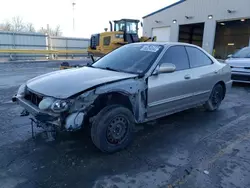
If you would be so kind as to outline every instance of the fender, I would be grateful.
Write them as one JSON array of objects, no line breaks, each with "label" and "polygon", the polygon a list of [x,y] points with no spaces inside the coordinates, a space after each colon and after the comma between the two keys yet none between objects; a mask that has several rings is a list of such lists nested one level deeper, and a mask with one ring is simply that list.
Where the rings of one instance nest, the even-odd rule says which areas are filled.
[{"label": "fender", "polygon": [[98,95],[104,94],[106,93],[117,92],[122,94],[128,96],[132,105],[136,123],[140,123],[145,120],[146,106],[147,106],[146,95],[147,86],[146,82],[142,79],[128,79],[126,80],[120,81],[98,87],[95,90],[95,94]]}]

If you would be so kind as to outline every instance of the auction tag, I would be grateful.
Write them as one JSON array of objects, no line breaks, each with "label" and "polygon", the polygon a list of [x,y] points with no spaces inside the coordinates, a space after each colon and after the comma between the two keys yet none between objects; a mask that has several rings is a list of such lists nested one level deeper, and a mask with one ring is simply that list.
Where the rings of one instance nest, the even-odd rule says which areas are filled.
[{"label": "auction tag", "polygon": [[155,52],[157,52],[160,48],[160,46],[156,45],[143,45],[143,47],[139,50],[142,51]]}]

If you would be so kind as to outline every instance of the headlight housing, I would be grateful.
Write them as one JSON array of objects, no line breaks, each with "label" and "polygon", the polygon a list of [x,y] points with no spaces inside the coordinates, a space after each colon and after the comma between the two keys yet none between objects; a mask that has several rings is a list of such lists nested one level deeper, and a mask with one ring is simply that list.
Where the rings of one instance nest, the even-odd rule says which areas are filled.
[{"label": "headlight housing", "polygon": [[69,101],[63,100],[57,100],[52,104],[51,109],[51,110],[57,113],[64,112],[68,110],[69,108]]},{"label": "headlight housing", "polygon": [[55,99],[51,97],[44,97],[46,98],[42,98],[44,99],[40,102],[38,108],[39,106],[39,109],[43,110],[47,110],[51,108],[52,105],[55,101]]},{"label": "headlight housing", "polygon": [[115,37],[118,38],[122,39],[124,37],[123,34],[116,34]]},{"label": "headlight housing", "polygon": [[26,84],[22,84],[19,88],[17,92],[17,95],[20,96],[24,96],[26,91]]}]

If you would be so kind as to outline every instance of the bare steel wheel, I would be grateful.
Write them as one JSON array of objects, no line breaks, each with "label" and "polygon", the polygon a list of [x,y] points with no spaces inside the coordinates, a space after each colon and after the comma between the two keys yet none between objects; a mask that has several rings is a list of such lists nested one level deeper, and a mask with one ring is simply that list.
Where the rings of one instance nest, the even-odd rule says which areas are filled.
[{"label": "bare steel wheel", "polygon": [[116,116],[118,117],[114,117],[114,119],[112,119],[107,129],[107,139],[110,144],[117,144],[123,141],[126,136],[126,135],[128,132],[128,122],[126,118],[127,117],[121,116]]},{"label": "bare steel wheel", "polygon": [[120,105],[110,105],[101,110],[94,119],[91,129],[91,134],[92,140],[96,147],[100,149],[101,151],[110,153],[118,151],[125,148],[130,144],[133,139],[134,125],[134,117],[131,111],[125,107],[124,107]]},{"label": "bare steel wheel", "polygon": [[224,97],[224,89],[221,84],[216,84],[213,89],[210,96],[209,100],[204,104],[205,108],[209,111],[214,111],[218,109]]}]

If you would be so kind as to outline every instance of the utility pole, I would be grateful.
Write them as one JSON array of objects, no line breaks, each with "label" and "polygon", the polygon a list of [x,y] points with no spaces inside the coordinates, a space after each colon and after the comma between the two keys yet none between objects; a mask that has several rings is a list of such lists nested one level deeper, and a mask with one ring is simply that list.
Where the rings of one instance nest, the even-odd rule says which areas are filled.
[{"label": "utility pole", "polygon": [[75,8],[76,4],[75,0],[72,0],[72,4],[73,16],[73,32],[75,32]]}]

